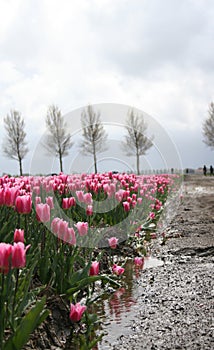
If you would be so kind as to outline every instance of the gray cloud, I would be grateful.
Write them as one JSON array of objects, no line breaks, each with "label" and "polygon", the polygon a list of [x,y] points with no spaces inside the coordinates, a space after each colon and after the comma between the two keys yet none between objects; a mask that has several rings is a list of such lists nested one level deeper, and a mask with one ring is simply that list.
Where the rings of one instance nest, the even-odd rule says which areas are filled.
[{"label": "gray cloud", "polygon": [[[76,2],[47,0],[40,2],[31,1],[21,2],[12,1],[10,7],[5,0],[0,16],[0,90],[1,140],[4,133],[2,119],[11,108],[17,108],[26,119],[26,125],[30,147],[34,147],[44,130],[44,120],[48,105],[52,103],[57,103],[64,113],[90,103],[115,102],[136,107],[147,112],[156,118],[172,135],[181,148],[185,162],[184,167],[190,162],[196,167],[206,158],[209,163],[214,155],[202,143],[201,124],[206,116],[208,105],[213,98],[214,63],[213,59],[214,5],[213,0],[143,0],[125,1],[103,0],[83,0]],[[11,163],[0,155],[3,172],[11,168]],[[187,146],[190,154],[188,159],[183,144]],[[26,160],[26,167],[29,165],[31,154]],[[200,158],[195,157],[195,150]],[[189,137],[193,142],[188,144]]]}]

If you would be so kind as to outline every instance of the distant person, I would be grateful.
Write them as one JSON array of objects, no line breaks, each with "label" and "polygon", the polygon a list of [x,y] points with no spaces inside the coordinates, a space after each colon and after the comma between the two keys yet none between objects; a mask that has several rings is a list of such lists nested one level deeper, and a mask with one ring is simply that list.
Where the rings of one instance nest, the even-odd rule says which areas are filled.
[{"label": "distant person", "polygon": [[213,175],[213,166],[211,164],[210,169],[210,175]]},{"label": "distant person", "polygon": [[205,166],[204,164],[203,171],[203,173],[206,177],[207,171],[206,164]]}]

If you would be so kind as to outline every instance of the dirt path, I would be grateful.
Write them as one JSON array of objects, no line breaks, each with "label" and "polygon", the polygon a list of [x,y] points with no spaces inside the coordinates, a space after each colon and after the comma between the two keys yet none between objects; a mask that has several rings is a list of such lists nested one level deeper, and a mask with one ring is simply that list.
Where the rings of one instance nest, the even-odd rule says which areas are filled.
[{"label": "dirt path", "polygon": [[137,282],[141,292],[139,301],[141,306],[129,326],[130,335],[121,337],[112,345],[112,349],[124,349],[145,350],[202,349],[210,350],[214,348],[214,285],[213,281],[214,271],[214,177],[192,176],[188,175],[185,179],[184,186],[183,200],[171,225],[167,228],[166,233],[169,238],[163,246],[155,242],[153,248],[157,256],[164,260],[164,265],[157,268],[145,270],[142,275],[141,280]]}]

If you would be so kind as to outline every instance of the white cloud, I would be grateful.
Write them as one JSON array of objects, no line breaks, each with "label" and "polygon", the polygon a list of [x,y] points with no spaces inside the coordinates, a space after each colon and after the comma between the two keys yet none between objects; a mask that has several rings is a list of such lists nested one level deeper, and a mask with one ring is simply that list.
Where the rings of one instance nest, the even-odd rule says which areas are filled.
[{"label": "white cloud", "polygon": [[[1,1],[0,25],[0,113],[2,117],[12,108],[18,109],[26,120],[26,126],[31,144],[38,139],[45,126],[44,120],[48,105],[55,103],[61,108],[63,113],[88,104],[110,102],[125,104],[139,108],[154,116],[179,141],[179,133],[186,129],[197,134],[201,141],[201,124],[206,114],[208,105],[213,98],[214,65],[213,60],[214,5],[212,1],[192,0],[175,1],[167,0],[135,1],[91,0],[35,1],[31,0]],[[203,150],[210,161],[212,152]],[[3,171],[7,169],[7,161],[3,159],[5,165]]]}]

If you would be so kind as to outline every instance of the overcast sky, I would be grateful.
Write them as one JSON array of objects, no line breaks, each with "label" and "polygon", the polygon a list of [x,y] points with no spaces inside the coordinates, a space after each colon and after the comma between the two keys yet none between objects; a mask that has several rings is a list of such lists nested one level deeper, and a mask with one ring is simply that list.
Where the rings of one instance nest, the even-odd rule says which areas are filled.
[{"label": "overcast sky", "polygon": [[[207,116],[208,105],[214,100],[214,4],[213,0],[64,0],[57,1],[53,0],[0,0],[0,131],[1,143],[5,135],[3,121],[4,116],[12,109],[20,111],[25,120],[29,153],[24,162],[24,172],[30,171],[31,160],[35,157],[35,149],[45,131],[45,118],[48,106],[53,103],[58,105],[64,116],[89,104],[112,103],[134,107],[147,113],[158,122],[178,149],[183,167],[197,168],[205,164],[209,165],[214,163],[214,154],[202,141],[202,123]],[[0,153],[0,174],[4,172],[18,173],[18,163],[6,158]],[[38,169],[34,167],[34,173],[48,170],[38,160]],[[134,158],[130,163],[130,168],[134,167]]]}]

